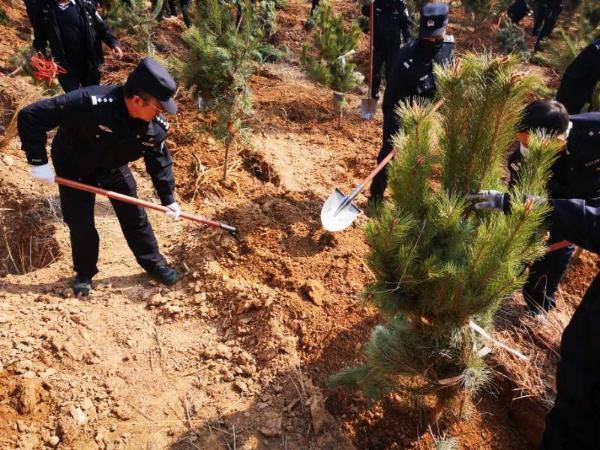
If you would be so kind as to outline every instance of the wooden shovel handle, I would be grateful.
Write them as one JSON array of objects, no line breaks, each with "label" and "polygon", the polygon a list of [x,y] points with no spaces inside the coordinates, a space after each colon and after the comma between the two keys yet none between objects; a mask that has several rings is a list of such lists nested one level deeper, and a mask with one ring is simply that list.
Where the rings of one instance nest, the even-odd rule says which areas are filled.
[{"label": "wooden shovel handle", "polygon": [[[62,177],[56,176],[55,179],[56,183],[64,186],[100,195],[105,197],[140,206],[145,208],[163,212],[167,212],[171,210],[165,206],[164,206],[140,199],[86,184]],[[231,232],[235,232],[235,228],[231,226],[210,219],[184,212],[181,212],[180,217],[196,222],[204,224],[212,227],[221,228]]]}]

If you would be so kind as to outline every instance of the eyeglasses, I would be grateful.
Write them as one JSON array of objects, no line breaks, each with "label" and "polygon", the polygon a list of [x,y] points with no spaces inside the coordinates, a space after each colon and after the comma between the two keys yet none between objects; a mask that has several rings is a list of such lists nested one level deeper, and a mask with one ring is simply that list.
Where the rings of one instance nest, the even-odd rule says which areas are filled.
[{"label": "eyeglasses", "polygon": [[145,105],[150,105],[160,113],[164,112],[164,107],[163,109],[162,105],[156,103],[156,101],[152,98],[147,98],[139,97],[144,101]]},{"label": "eyeglasses", "polygon": [[160,106],[155,103],[155,101],[151,100],[147,100],[147,103],[153,107],[159,112],[161,113],[164,112],[164,109],[161,104]]}]

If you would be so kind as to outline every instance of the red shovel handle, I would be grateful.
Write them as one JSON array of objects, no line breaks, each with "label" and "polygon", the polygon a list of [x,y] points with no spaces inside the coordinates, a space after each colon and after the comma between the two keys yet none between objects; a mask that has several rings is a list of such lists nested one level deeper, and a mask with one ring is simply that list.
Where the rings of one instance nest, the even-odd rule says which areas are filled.
[{"label": "red shovel handle", "polygon": [[[396,153],[396,149],[394,148],[373,170],[363,181],[360,186],[366,186],[387,164],[394,156]],[[443,104],[443,100],[439,100],[432,108],[432,113],[438,110]]]},{"label": "red shovel handle", "polygon": [[[100,195],[109,198],[155,210],[163,212],[167,212],[171,210],[165,206],[160,205],[147,201],[108,190],[67,179],[56,175],[55,180],[58,184],[72,188]],[[223,229],[233,234],[236,234],[236,228],[226,224],[199,216],[184,212],[181,212],[180,217],[196,222],[204,224],[213,227]]]},{"label": "red shovel handle", "polygon": [[552,244],[548,246],[548,252],[556,251],[557,250],[567,247],[572,244],[568,241],[564,240],[565,241],[560,241]]}]

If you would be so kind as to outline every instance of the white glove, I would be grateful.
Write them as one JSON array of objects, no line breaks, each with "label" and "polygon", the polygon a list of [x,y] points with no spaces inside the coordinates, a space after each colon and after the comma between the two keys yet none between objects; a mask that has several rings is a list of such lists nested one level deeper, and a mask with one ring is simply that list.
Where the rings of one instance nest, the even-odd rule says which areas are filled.
[{"label": "white glove", "polygon": [[55,184],[55,174],[53,169],[48,163],[43,165],[30,165],[30,173],[31,177],[39,181],[45,182],[51,184]]},{"label": "white glove", "polygon": [[497,210],[504,211],[508,197],[505,193],[493,190],[484,190],[474,194],[469,194],[465,197],[470,200],[478,200],[478,202],[474,204],[474,208],[478,209]]},{"label": "white glove", "polygon": [[176,220],[178,219],[181,213],[181,209],[177,202],[175,202],[171,204],[166,206],[169,210],[170,211],[165,211],[165,214],[170,217]]}]

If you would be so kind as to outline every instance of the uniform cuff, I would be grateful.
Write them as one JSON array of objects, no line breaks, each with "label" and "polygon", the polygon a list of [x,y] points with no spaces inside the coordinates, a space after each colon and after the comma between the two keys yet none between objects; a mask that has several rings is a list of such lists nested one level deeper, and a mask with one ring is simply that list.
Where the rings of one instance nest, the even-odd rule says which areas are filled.
[{"label": "uniform cuff", "polygon": [[28,154],[26,154],[26,156],[27,160],[30,165],[43,165],[48,164],[48,159],[46,155],[40,156],[32,156]]},{"label": "uniform cuff", "polygon": [[173,194],[170,194],[166,195],[161,195],[160,197],[162,205],[165,206],[175,203],[175,198]]}]

